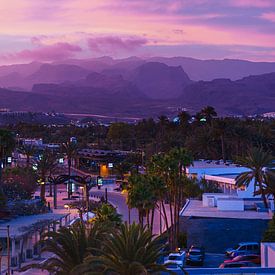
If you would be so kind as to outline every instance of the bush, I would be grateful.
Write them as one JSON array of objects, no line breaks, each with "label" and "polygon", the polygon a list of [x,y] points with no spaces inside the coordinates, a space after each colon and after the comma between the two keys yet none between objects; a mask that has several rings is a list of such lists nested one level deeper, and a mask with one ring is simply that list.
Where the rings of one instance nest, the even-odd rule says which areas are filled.
[{"label": "bush", "polygon": [[0,186],[0,209],[4,209],[6,206],[6,197],[4,193],[2,188]]},{"label": "bush", "polygon": [[45,206],[44,202],[40,200],[23,200],[21,201],[17,201],[9,202],[8,205],[9,210],[11,215],[14,216],[25,216],[41,214],[47,212],[48,210],[47,206]]},{"label": "bush", "polygon": [[8,168],[3,171],[2,185],[3,191],[8,200],[27,200],[31,199],[37,187],[37,177],[35,173],[30,169],[18,167],[14,168]]},{"label": "bush", "polygon": [[263,237],[262,241],[265,242],[275,242],[275,215],[273,215],[273,217],[271,221],[269,222],[268,227],[263,236]]}]

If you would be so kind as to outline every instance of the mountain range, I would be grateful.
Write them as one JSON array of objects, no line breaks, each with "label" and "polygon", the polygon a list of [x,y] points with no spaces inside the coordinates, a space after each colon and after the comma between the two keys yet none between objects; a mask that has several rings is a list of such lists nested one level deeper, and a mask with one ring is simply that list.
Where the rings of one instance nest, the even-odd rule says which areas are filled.
[{"label": "mountain range", "polygon": [[0,66],[0,108],[8,108],[20,111],[55,111],[67,113],[75,113],[104,114],[122,116],[154,116],[176,112],[182,107],[193,112],[206,105],[213,105],[221,115],[249,115],[275,111],[275,62],[254,62],[239,60],[201,60],[183,57],[175,57],[171,58],[157,57],[145,59],[134,57],[123,59],[114,59],[110,57],[102,57],[90,59],[71,59],[60,62],[46,63],[33,62],[28,64],[20,64]]}]

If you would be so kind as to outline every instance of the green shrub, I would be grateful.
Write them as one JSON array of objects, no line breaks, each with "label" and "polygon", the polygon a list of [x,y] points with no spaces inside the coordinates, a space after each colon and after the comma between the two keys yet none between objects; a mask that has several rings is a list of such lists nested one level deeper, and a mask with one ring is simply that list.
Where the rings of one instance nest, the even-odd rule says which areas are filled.
[{"label": "green shrub", "polygon": [[262,241],[265,242],[275,242],[275,214],[270,222],[269,221],[268,227],[263,236],[263,237]]}]

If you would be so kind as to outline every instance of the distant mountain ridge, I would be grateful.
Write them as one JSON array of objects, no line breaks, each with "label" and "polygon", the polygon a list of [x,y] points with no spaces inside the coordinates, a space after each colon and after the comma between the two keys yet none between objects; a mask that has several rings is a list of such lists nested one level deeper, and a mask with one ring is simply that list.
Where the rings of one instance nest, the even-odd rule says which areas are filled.
[{"label": "distant mountain ridge", "polygon": [[145,59],[134,57],[116,60],[108,57],[80,60],[74,59],[44,64],[35,62],[28,64],[22,64],[6,66],[0,66],[0,84],[1,108],[10,108],[16,110],[74,112],[95,112],[99,113],[137,115],[156,115],[176,110],[180,107],[196,110],[206,105],[214,105],[220,114],[251,114],[275,111],[275,63],[245,61],[241,60],[201,60],[183,57],[175,57],[171,58],[157,57]]}]

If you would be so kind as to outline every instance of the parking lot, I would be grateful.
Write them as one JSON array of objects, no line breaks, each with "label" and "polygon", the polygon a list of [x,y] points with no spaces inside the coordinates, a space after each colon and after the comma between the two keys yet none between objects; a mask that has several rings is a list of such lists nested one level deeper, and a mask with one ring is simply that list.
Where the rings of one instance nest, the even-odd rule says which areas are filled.
[{"label": "parking lot", "polygon": [[[204,263],[202,267],[209,268],[214,268],[219,267],[220,264],[226,259],[224,254],[206,253]],[[199,266],[185,265],[185,267],[192,268],[192,267],[196,268]]]}]

